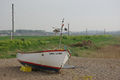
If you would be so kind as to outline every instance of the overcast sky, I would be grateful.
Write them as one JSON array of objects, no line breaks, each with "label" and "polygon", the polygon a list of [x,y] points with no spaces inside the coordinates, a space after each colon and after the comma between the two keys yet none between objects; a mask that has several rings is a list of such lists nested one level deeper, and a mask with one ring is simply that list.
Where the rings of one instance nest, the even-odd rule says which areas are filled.
[{"label": "overcast sky", "polygon": [[26,29],[41,30],[52,31],[52,27],[60,27],[62,18],[64,17],[65,19],[65,26],[63,27],[67,27],[67,25],[69,22],[71,31],[83,31],[87,28],[89,30],[104,30],[104,28],[109,31],[116,30],[120,30],[120,0],[0,0],[0,30],[7,29],[11,29],[11,4],[14,3],[15,13],[15,29]]}]

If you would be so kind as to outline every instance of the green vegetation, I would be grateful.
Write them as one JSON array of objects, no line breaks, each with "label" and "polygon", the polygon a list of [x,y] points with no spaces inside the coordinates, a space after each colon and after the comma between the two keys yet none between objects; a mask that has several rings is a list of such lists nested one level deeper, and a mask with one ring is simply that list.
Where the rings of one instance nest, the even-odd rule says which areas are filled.
[{"label": "green vegetation", "polygon": [[[58,48],[59,40],[59,36],[18,36],[14,37],[15,39],[11,41],[9,38],[11,38],[7,36],[5,37],[0,37],[0,58],[11,58],[15,57],[16,53],[19,52],[29,52],[45,50],[52,49],[56,49]],[[101,47],[108,45],[117,44],[118,44],[120,40],[116,38],[118,38],[119,37],[114,37],[110,35],[95,35],[91,36],[63,36],[63,38],[62,43],[65,44],[61,46],[64,48],[64,45],[68,47],[66,48],[69,48],[72,53],[73,56],[77,56],[86,57],[90,55],[95,51]],[[85,41],[87,42],[88,40],[91,41],[91,45],[90,46],[88,45],[84,45],[84,44],[81,46],[73,46],[73,44],[77,44],[78,42],[83,43],[81,42]]]}]

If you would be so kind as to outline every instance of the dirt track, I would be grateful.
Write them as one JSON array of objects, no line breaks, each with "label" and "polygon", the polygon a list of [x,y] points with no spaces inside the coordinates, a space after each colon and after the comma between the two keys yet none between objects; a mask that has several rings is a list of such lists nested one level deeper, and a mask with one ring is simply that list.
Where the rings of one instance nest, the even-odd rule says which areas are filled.
[{"label": "dirt track", "polygon": [[59,73],[54,73],[43,71],[38,71],[26,72],[22,72],[19,70],[20,66],[19,62],[15,59],[0,59],[0,80],[84,80],[80,77],[82,77],[86,75],[93,76],[93,79],[91,80],[120,80],[120,60],[116,59],[108,59],[92,58],[84,58],[72,57],[70,61],[69,62],[70,64],[75,65],[78,67],[74,69],[62,69],[60,73],[58,74]]}]

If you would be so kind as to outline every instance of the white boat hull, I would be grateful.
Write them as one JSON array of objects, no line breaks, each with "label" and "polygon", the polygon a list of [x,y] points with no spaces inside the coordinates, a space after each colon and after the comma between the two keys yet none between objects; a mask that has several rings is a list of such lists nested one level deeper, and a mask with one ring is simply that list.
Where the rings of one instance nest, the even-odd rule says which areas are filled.
[{"label": "white boat hull", "polygon": [[26,65],[26,64],[33,67],[34,68],[39,68],[51,70],[60,70],[64,65],[67,61],[69,59],[70,55],[69,51],[65,50],[47,50],[49,51],[44,51],[32,53],[18,53],[17,56],[18,61],[24,65]]}]

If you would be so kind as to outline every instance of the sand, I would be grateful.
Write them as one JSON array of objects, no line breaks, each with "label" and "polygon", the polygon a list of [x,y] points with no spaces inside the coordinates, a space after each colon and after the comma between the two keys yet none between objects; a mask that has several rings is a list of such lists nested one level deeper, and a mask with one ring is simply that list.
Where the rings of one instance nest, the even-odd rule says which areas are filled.
[{"label": "sand", "polygon": [[70,65],[73,65],[77,67],[74,69],[61,69],[60,73],[51,72],[45,71],[37,71],[27,72],[23,72],[19,70],[21,65],[16,59],[17,58],[9,59],[0,59],[0,80],[84,80],[83,77],[88,76],[92,76],[92,80],[120,80],[120,59],[111,59],[95,58],[87,58],[75,57],[71,57],[70,61],[69,62]]}]

